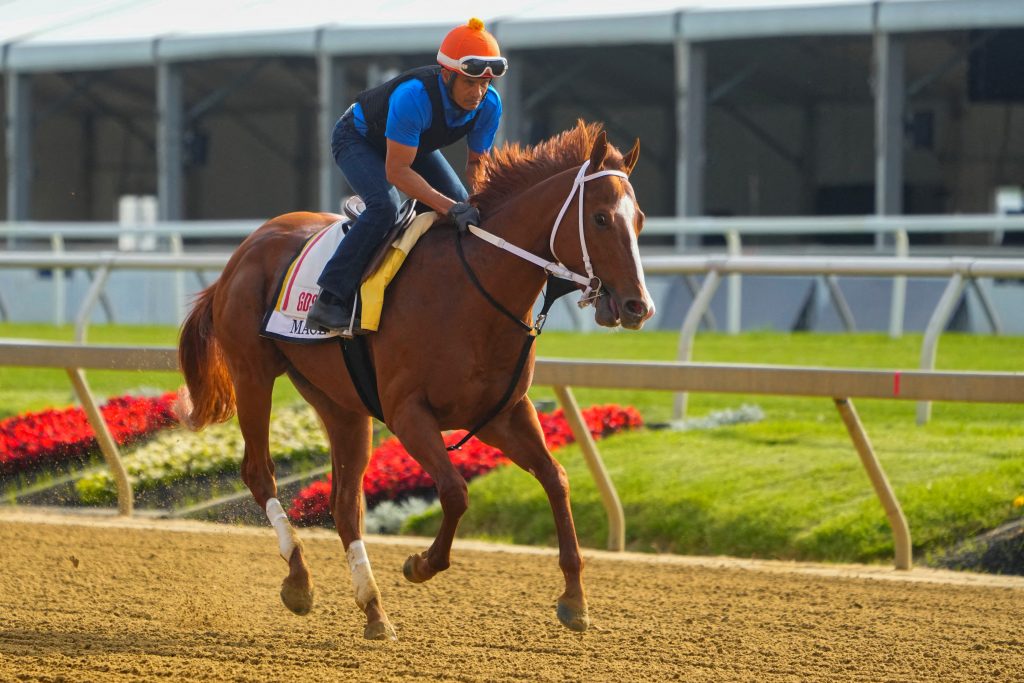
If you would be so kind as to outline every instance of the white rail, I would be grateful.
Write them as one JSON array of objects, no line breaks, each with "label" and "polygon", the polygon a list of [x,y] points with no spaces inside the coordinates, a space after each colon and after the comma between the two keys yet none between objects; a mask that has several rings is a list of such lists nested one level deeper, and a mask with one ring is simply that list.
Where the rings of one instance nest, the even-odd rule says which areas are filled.
[{"label": "white rail", "polygon": [[[876,215],[844,216],[722,217],[647,217],[643,234],[658,235],[737,234],[744,235],[789,235],[838,234],[861,235],[908,233],[987,233],[999,235],[1005,232],[1024,231],[1024,215],[982,214],[880,216]],[[123,225],[117,222],[38,221],[0,222],[0,239],[49,239],[54,236],[70,239],[115,239],[123,235],[170,237],[174,235],[194,239],[245,237],[266,220],[255,217],[250,219],[171,221],[153,224]]]},{"label": "white rail", "polygon": [[[600,492],[609,522],[608,548],[622,550],[625,542],[625,518],[619,498],[577,405],[571,387],[630,388],[653,390],[727,392],[756,394],[832,397],[893,530],[896,569],[911,569],[912,547],[909,525],[853,405],[852,397],[1024,403],[1024,373],[985,373],[839,369],[753,365],[537,359],[534,384],[553,386]],[[119,512],[131,516],[133,508],[132,489],[116,446],[85,381],[83,368],[177,371],[177,350],[173,347],[102,346],[8,339],[0,341],[0,366],[65,367],[93,428],[118,487]]]},{"label": "white rail", "polygon": [[250,234],[266,220],[255,218],[238,220],[161,222],[154,224],[123,225],[116,222],[0,222],[0,239],[6,239],[9,245],[20,240],[50,240],[56,236],[64,241],[109,239],[115,240],[123,236],[149,237],[153,236],[171,238],[175,237],[200,239],[243,238]]},{"label": "white rail", "polygon": [[[928,323],[922,344],[920,367],[925,370],[934,368],[939,339],[948,322],[965,287],[972,286],[994,332],[999,333],[1003,327],[986,292],[976,281],[980,277],[1024,279],[1024,259],[937,258],[919,257],[830,257],[808,256],[774,257],[739,256],[696,256],[672,255],[643,258],[644,271],[648,274],[708,274],[704,281],[682,323],[677,356],[678,361],[690,361],[695,336],[701,320],[706,314],[723,275],[753,274],[782,276],[809,275],[844,276],[949,277],[949,282]],[[849,309],[837,284],[832,282],[830,288],[831,297],[842,318],[849,318]],[[685,416],[687,405],[686,392],[679,392],[676,397],[673,413],[677,419]],[[923,401],[918,405],[917,422],[923,425],[930,418],[930,402]],[[898,315],[902,331],[902,303]]]},{"label": "white rail", "polygon": [[645,274],[695,274],[716,270],[725,274],[794,275],[880,276],[947,277],[957,274],[968,277],[1024,278],[1024,259],[998,259],[954,257],[839,257],[817,256],[716,256],[653,255],[642,258]]},{"label": "white rail", "polygon": [[[190,270],[195,272],[202,283],[206,282],[202,275],[204,271],[221,270],[229,260],[231,254],[197,254],[138,252],[85,252],[16,251],[0,253],[0,267],[19,269],[53,269],[52,306],[56,325],[64,322],[66,306],[66,294],[64,284],[64,271],[76,268],[87,270],[92,280],[90,288],[76,314],[76,340],[84,341],[89,320],[96,305],[103,302],[108,311],[108,316],[112,316],[112,309],[105,299],[105,289],[111,272],[115,270],[142,270],[173,271],[179,274],[174,283],[174,299],[179,321],[183,319],[185,308],[185,287],[181,272]],[[0,291],[0,313],[6,318],[3,295]]]},{"label": "white rail", "polygon": [[1010,231],[1024,231],[1024,215],[980,214],[969,215],[859,216],[733,217],[651,217],[645,221],[644,234],[670,235],[728,234],[733,233],[744,235],[797,235],[830,234],[869,235],[881,233],[936,233],[969,232],[1001,234]]},{"label": "white rail", "polygon": [[[852,328],[852,315],[835,278],[839,276],[946,277],[950,280],[928,323],[922,344],[920,368],[934,369],[939,340],[965,287],[972,286],[994,332],[1001,333],[1002,325],[986,291],[978,285],[977,278],[1005,278],[1024,279],[1024,259],[939,258],[935,257],[849,257],[793,256],[789,257],[650,255],[643,258],[644,271],[650,275],[707,275],[681,325],[677,359],[684,362],[692,359],[693,344],[700,322],[708,313],[711,302],[723,276],[753,275],[794,276],[826,276],[831,298],[842,319]],[[91,312],[101,300],[111,271],[120,269],[135,270],[221,270],[230,258],[230,254],[173,254],[122,252],[84,253],[86,252],[0,252],[0,268],[51,268],[59,272],[65,269],[80,268],[96,273],[89,291],[76,315],[76,341],[84,341]],[[682,392],[675,397],[674,416],[678,419],[686,414],[687,396]],[[918,409],[918,424],[924,424],[930,417],[930,405],[923,400]],[[54,308],[64,309],[64,289],[55,282]],[[178,280],[176,298],[179,311],[184,312],[184,285]],[[732,297],[728,303],[736,309],[728,317],[738,320],[738,298]],[[902,307],[892,318],[898,317],[902,331]],[[5,309],[0,297],[0,313]]]}]

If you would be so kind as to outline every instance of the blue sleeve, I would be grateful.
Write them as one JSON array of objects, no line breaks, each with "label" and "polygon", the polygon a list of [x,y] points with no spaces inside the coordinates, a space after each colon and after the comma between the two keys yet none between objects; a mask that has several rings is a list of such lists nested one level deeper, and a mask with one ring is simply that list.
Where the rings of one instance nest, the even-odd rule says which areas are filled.
[{"label": "blue sleeve", "polygon": [[429,98],[421,82],[416,79],[411,79],[397,86],[389,98],[389,109],[385,132],[386,138],[407,146],[419,147],[421,133],[431,126],[431,108]]},{"label": "blue sleeve", "polygon": [[488,90],[483,102],[480,107],[477,123],[467,136],[467,144],[472,151],[482,154],[490,150],[493,144],[502,113],[502,105],[500,97],[494,87],[488,86]]}]

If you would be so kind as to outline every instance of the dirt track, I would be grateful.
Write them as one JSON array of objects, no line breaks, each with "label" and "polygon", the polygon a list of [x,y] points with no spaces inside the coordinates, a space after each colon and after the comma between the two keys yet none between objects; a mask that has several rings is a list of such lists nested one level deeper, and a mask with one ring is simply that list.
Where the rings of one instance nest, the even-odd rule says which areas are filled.
[{"label": "dirt track", "polygon": [[624,557],[590,551],[586,575],[594,627],[585,634],[570,633],[557,623],[553,606],[561,584],[556,558],[548,551],[495,552],[464,543],[457,547],[452,568],[425,585],[411,585],[402,578],[400,565],[411,549],[406,540],[368,539],[368,548],[387,609],[400,634],[398,643],[365,642],[338,539],[329,533],[306,530],[304,536],[317,590],[315,611],[307,617],[294,617],[279,603],[278,588],[285,571],[272,532],[200,524],[59,517],[0,510],[0,680],[143,680],[346,681],[413,680],[501,681],[764,680],[943,681],[1020,680],[1024,665],[1024,579],[915,570],[908,574],[881,567],[829,567],[707,559]]}]

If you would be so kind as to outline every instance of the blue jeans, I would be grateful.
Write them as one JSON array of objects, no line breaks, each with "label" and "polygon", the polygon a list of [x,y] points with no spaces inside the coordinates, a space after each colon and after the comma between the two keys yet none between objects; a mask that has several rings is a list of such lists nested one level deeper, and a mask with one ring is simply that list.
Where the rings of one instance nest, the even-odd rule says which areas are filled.
[{"label": "blue jeans", "polygon": [[[401,201],[397,189],[389,183],[386,177],[384,156],[354,126],[351,112],[347,112],[337,121],[332,135],[331,150],[335,160],[349,184],[365,203],[365,210],[350,228],[335,253],[327,263],[318,280],[320,286],[343,301],[350,302],[358,289],[365,268],[396,219]],[[469,193],[440,151],[418,153],[411,167],[434,188],[455,201],[466,201]]]}]

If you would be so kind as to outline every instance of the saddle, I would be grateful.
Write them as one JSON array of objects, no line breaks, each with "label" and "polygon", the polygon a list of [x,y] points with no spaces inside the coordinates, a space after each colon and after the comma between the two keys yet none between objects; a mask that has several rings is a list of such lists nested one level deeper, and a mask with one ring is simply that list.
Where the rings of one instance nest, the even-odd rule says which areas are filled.
[{"label": "saddle", "polygon": [[[273,306],[267,312],[261,330],[263,336],[299,343],[321,341],[339,334],[310,329],[305,324],[306,314],[319,294],[320,288],[317,282],[324,265],[335,252],[338,245],[365,207],[359,197],[351,197],[344,203],[343,216],[308,239],[297,253],[278,284]],[[365,272],[361,274],[357,300],[357,323],[353,331],[358,334],[376,331],[379,326],[385,291],[418,239],[434,222],[437,216],[432,211],[416,215],[416,201],[410,200],[402,205],[398,218],[380,247],[374,254]]]},{"label": "saddle", "polygon": [[[396,220],[372,256],[360,278],[360,283],[364,283],[372,274],[376,272],[387,255],[392,244],[411,224],[417,215],[417,201],[413,199],[406,199],[400,207]],[[343,212],[347,219],[342,224],[341,229],[343,233],[347,232],[365,209],[365,204],[359,195],[352,195],[346,199],[343,205]]]}]

